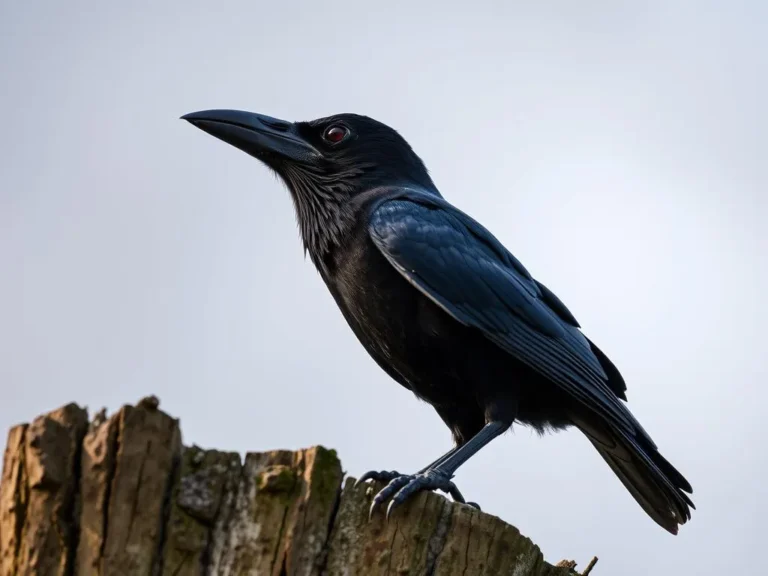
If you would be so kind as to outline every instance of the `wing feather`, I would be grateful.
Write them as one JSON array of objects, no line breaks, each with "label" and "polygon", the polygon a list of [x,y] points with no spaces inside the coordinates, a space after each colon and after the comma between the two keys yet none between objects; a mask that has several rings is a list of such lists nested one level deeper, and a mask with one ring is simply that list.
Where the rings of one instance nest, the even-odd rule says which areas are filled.
[{"label": "wing feather", "polygon": [[653,446],[651,439],[609,386],[609,378],[586,337],[582,334],[574,317],[561,301],[547,288],[533,279],[528,271],[485,228],[465,214],[437,198],[401,197],[387,199],[374,206],[369,215],[368,229],[371,239],[388,261],[413,285],[458,321],[481,330],[485,336],[513,356],[555,383],[579,401],[631,435],[640,434]]}]

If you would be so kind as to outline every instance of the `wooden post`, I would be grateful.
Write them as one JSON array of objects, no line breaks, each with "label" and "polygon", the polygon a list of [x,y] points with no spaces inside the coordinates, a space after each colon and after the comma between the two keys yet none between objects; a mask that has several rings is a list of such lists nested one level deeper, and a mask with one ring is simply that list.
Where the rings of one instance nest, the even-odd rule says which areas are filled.
[{"label": "wooden post", "polygon": [[513,527],[492,516],[432,493],[422,493],[397,510],[388,523],[380,513],[369,521],[368,512],[373,489],[371,485],[354,486],[354,478],[345,478],[337,454],[320,446],[302,450],[247,453],[243,461],[237,453],[182,446],[179,422],[158,409],[158,400],[152,396],[107,418],[103,410],[89,422],[86,411],[73,403],[10,429],[4,458],[0,497],[0,576],[113,576],[201,576],[205,575],[328,576],[428,575],[433,576],[505,575],[526,576],[573,576],[575,563],[566,560],[554,566],[545,562],[539,548]]}]

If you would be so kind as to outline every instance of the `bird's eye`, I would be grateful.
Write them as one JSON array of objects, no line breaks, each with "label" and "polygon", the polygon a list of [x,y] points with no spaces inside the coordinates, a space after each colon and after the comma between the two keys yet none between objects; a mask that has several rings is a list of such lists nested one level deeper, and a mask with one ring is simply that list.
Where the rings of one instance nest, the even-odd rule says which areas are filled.
[{"label": "bird's eye", "polygon": [[339,125],[334,125],[328,128],[327,128],[323,135],[324,139],[332,144],[336,144],[340,142],[348,135],[349,131],[346,127]]}]

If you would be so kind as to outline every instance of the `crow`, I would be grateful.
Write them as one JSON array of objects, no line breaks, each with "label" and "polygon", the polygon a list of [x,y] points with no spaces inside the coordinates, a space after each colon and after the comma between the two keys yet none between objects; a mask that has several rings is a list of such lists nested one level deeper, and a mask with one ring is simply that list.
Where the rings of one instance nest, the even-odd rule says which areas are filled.
[{"label": "crow", "polygon": [[459,466],[517,421],[542,433],[574,427],[583,432],[637,502],[654,521],[674,535],[691,517],[690,483],[661,455],[652,439],[626,406],[626,385],[617,367],[583,332],[570,310],[482,225],[443,198],[419,156],[396,130],[367,116],[345,113],[305,122],[290,122],[259,114],[235,110],[205,110],[184,115],[181,119],[260,160],[283,180],[292,197],[303,246],[350,327],[367,352],[391,378],[431,405],[453,434],[454,448],[413,475],[389,471],[368,471],[358,481],[376,480],[388,483],[373,499],[370,514],[389,499],[386,515],[418,491],[439,489],[466,503],[452,479]]}]

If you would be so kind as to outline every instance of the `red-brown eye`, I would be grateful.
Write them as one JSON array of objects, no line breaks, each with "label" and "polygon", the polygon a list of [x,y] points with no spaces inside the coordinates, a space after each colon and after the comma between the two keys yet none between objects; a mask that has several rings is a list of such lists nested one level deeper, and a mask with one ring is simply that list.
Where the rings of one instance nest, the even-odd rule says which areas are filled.
[{"label": "red-brown eye", "polygon": [[335,125],[330,127],[325,131],[323,136],[325,140],[333,144],[339,143],[346,137],[349,132],[347,128],[343,126]]}]

